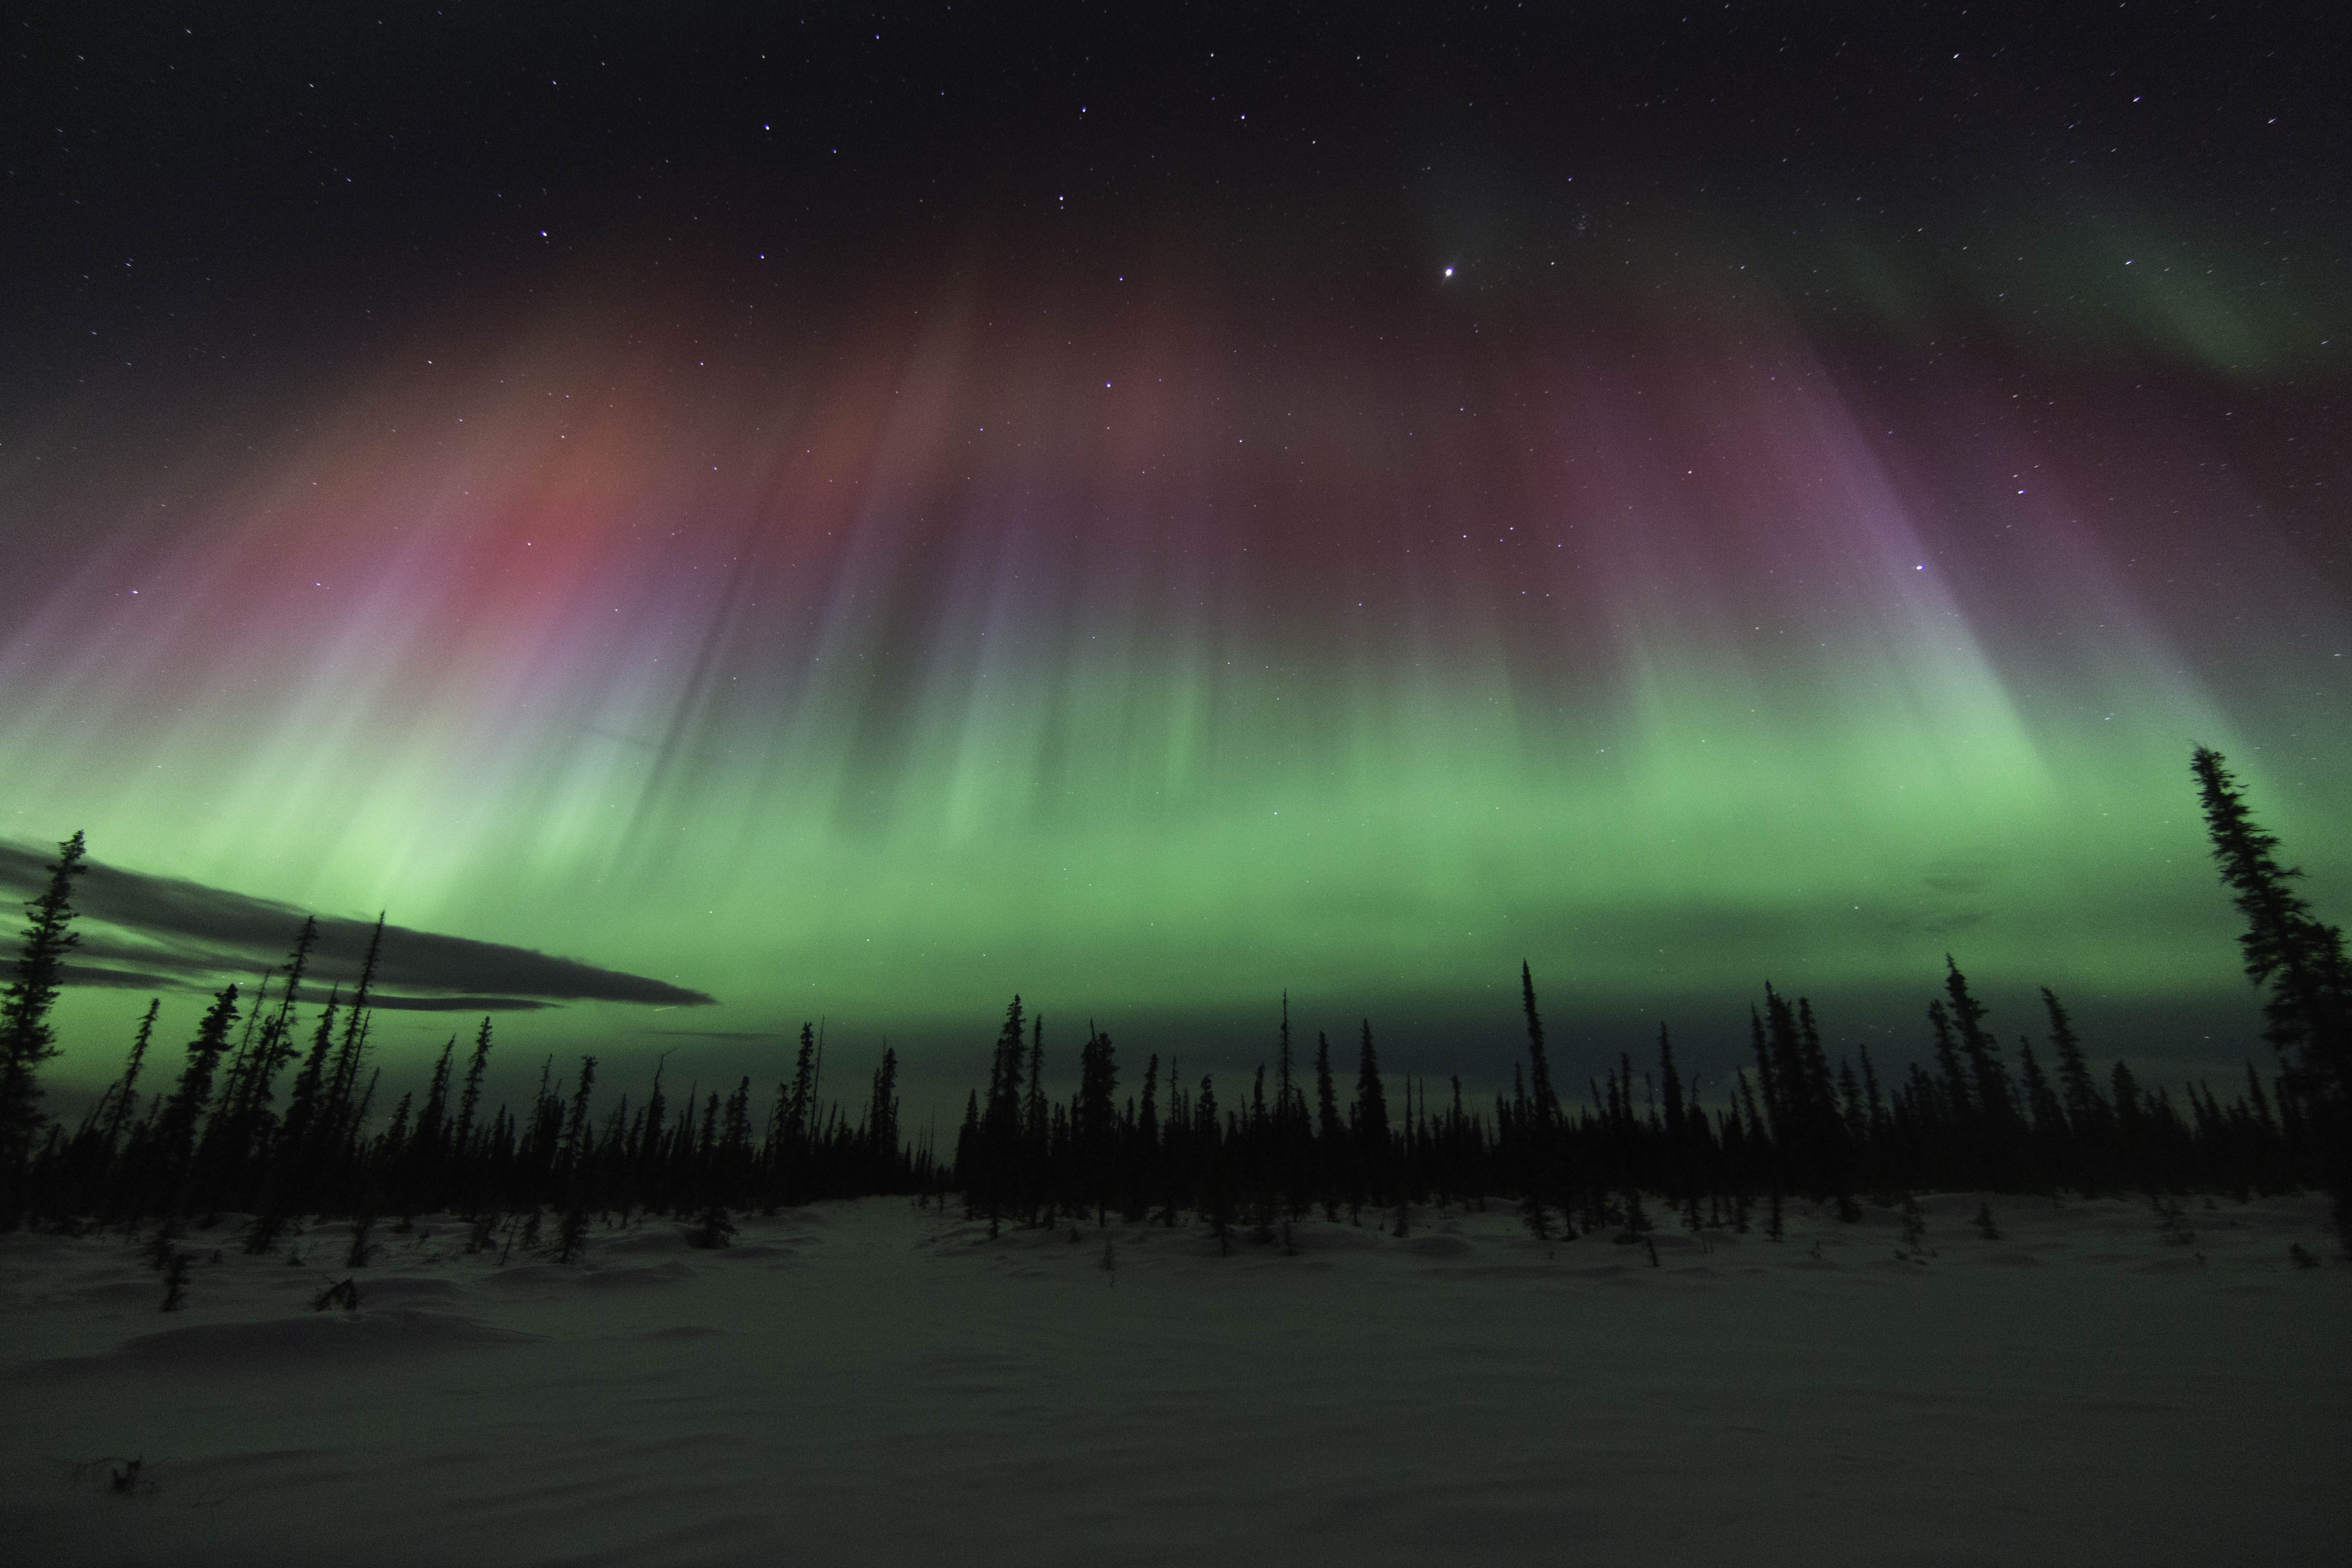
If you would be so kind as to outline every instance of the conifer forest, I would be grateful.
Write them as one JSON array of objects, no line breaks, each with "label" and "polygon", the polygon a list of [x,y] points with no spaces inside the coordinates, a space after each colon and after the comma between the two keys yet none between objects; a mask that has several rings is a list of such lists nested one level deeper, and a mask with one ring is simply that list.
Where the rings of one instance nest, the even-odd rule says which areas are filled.
[{"label": "conifer forest", "polygon": [[79,836],[60,846],[47,890],[31,904],[4,1012],[6,1215],[13,1226],[152,1232],[158,1258],[226,1211],[250,1215],[238,1245],[267,1254],[298,1221],[349,1217],[361,1262],[371,1226],[431,1212],[467,1215],[484,1247],[509,1216],[528,1216],[523,1237],[568,1261],[596,1226],[638,1211],[690,1217],[704,1246],[725,1246],[733,1215],[835,1198],[907,1193],[1003,1227],[1131,1222],[1204,1227],[1223,1247],[1269,1244],[1309,1213],[1407,1230],[1413,1205],[1510,1205],[1537,1238],[1636,1237],[1660,1226],[1780,1234],[1787,1202],[1829,1203],[1847,1221],[1928,1192],[2271,1194],[2319,1187],[2332,1194],[2339,1236],[2352,1245],[2352,1190],[2347,1184],[2352,984],[2340,931],[2314,913],[2217,752],[2199,748],[2192,769],[2221,879],[2242,918],[2245,973],[2263,992],[2273,1058],[2234,1084],[2144,1085],[2123,1058],[2096,1072],[2060,997],[2044,988],[2040,1034],[2004,1047],[1954,961],[1924,1006],[1924,1052],[1901,1064],[1829,1055],[1811,1002],[1765,986],[1750,1017],[1753,1055],[1720,1103],[1707,1104],[1677,1068],[1671,1034],[1580,1087],[1555,1079],[1534,973],[1520,969],[1526,1041],[1507,1094],[1466,1097],[1460,1081],[1384,1076],[1370,1019],[1354,1039],[1294,1039],[1285,1003],[1267,1058],[1244,1083],[1184,1079],[1178,1058],[1122,1065],[1112,1039],[1091,1030],[1077,1047],[1078,1089],[1066,1101],[1047,1095],[1047,1036],[1013,996],[950,1149],[910,1144],[900,1128],[895,1054],[887,1050],[861,1095],[826,1097],[817,1030],[804,1026],[790,1078],[761,1085],[600,1084],[596,1058],[546,1061],[528,1103],[487,1105],[480,1091],[495,1037],[487,1016],[468,1044],[451,1037],[424,1086],[386,1085],[367,1058],[373,948],[351,995],[304,994],[314,922],[297,933],[285,965],[250,996],[222,989],[182,1052],[153,1037],[151,1003],[121,1075],[77,1126],[43,1116],[37,1069],[57,1050],[46,1018],[73,934],[71,896],[86,849]]}]

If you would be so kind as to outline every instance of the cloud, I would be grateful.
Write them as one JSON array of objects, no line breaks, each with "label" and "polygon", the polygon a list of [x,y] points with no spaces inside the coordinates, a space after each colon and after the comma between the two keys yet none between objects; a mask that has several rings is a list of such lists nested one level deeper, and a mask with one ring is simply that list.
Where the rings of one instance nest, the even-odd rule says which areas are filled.
[{"label": "cloud", "polygon": [[[285,963],[307,915],[299,909],[185,880],[145,875],[87,861],[73,897],[82,939],[74,956],[88,962],[68,968],[68,984],[138,988],[211,990]],[[575,1001],[608,1001],[663,1006],[710,1005],[716,1000],[704,993],[523,948],[412,930],[386,923],[376,972],[373,1005],[388,1009],[489,1011],[539,1008]],[[355,983],[374,922],[321,916],[308,977],[322,984]],[[33,897],[46,885],[54,853],[0,840],[0,888]]]}]

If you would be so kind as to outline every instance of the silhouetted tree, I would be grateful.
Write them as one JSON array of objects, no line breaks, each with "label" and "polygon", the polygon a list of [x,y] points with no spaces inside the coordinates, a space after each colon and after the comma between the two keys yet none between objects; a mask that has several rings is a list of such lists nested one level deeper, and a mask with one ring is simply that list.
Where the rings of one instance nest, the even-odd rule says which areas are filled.
[{"label": "silhouetted tree", "polygon": [[1388,1106],[1368,1017],[1361,1023],[1359,1069],[1351,1137],[1363,1183],[1375,1198],[1384,1200],[1390,1173],[1391,1129]]},{"label": "silhouetted tree", "polygon": [[211,1099],[216,1065],[228,1047],[228,1034],[238,1016],[238,987],[233,984],[220,991],[203,1017],[196,1035],[187,1047],[188,1059],[178,1086],[159,1114],[153,1149],[160,1164],[163,1181],[176,1187],[188,1178],[194,1131]]},{"label": "silhouetted tree", "polygon": [[461,1153],[470,1150],[479,1102],[481,1086],[492,1042],[491,1018],[486,1015],[481,1021],[466,1076],[453,1142]]},{"label": "silhouetted tree", "polygon": [[119,1147],[122,1128],[135,1108],[136,1086],[160,1009],[160,997],[152,999],[139,1024],[123,1077],[110,1092],[110,1115],[102,1139],[110,1155]]},{"label": "silhouetted tree", "polygon": [[61,843],[42,894],[26,903],[28,915],[10,984],[0,997],[0,1229],[12,1228],[19,1222],[26,1165],[42,1121],[37,1074],[40,1065],[58,1054],[48,1016],[61,985],[65,957],[80,940],[69,927],[76,913],[71,905],[72,879],[83,872],[86,846],[82,832]]},{"label": "silhouetted tree", "polygon": [[2281,865],[2275,855],[2280,841],[2256,825],[2221,753],[2200,746],[2191,761],[2215,859],[2247,927],[2239,940],[2249,981],[2266,989],[2266,1037],[2289,1062],[2288,1084],[2320,1143],[2324,1179],[2335,1196],[2336,1226],[2347,1249],[2352,1249],[2352,976],[2340,928],[2322,922],[2293,886],[2303,871]]}]

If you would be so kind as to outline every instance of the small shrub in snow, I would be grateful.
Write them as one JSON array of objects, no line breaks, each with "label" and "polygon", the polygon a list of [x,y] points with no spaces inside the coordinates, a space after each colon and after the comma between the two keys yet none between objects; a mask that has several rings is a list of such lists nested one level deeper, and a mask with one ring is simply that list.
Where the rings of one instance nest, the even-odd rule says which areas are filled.
[{"label": "small shrub in snow", "polygon": [[328,1285],[312,1299],[310,1306],[313,1311],[322,1312],[331,1306],[349,1311],[358,1310],[362,1298],[354,1278],[348,1277],[341,1281]]},{"label": "small shrub in snow", "polygon": [[1911,1195],[1906,1193],[1901,1202],[1902,1222],[1902,1241],[1895,1255],[1902,1260],[1924,1263],[1935,1254],[1924,1244],[1927,1226],[1923,1214]]},{"label": "small shrub in snow", "polygon": [[351,1247],[347,1256],[345,1267],[354,1269],[367,1265],[374,1249],[370,1239],[374,1219],[372,1214],[363,1211],[354,1217]]},{"label": "small shrub in snow", "polygon": [[722,1207],[714,1205],[707,1212],[701,1224],[687,1237],[688,1245],[698,1249],[717,1249],[730,1246],[729,1238],[736,1232]]},{"label": "small shrub in snow", "polygon": [[584,1205],[575,1205],[565,1213],[559,1232],[558,1263],[570,1263],[583,1247],[589,1225],[588,1215]]},{"label": "small shrub in snow", "polygon": [[176,1218],[167,1217],[160,1226],[146,1249],[146,1257],[151,1266],[160,1271],[170,1269],[178,1255],[176,1243],[182,1235],[182,1226]]},{"label": "small shrub in snow", "polygon": [[174,1311],[184,1305],[188,1272],[191,1261],[190,1254],[174,1253],[165,1268],[165,1293],[160,1309],[165,1312]]}]

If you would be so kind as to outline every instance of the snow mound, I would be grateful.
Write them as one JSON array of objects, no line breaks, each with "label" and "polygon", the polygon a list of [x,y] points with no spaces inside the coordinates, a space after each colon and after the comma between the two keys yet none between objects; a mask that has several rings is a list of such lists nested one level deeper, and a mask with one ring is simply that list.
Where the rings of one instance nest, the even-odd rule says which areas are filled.
[{"label": "snow mound", "polygon": [[163,1295],[163,1288],[160,1282],[142,1278],[99,1282],[58,1292],[60,1298],[95,1306],[154,1306]]},{"label": "snow mound", "polygon": [[57,1358],[42,1364],[56,1372],[240,1369],[320,1358],[375,1358],[531,1342],[542,1336],[493,1327],[467,1317],[396,1307],[387,1310],[317,1313],[254,1321],[195,1324],[135,1336],[110,1352],[89,1356]]},{"label": "snow mound", "polygon": [[642,1230],[611,1240],[597,1239],[593,1245],[600,1255],[673,1254],[688,1250],[688,1232],[684,1229],[664,1226]]},{"label": "snow mound", "polygon": [[361,1286],[363,1300],[370,1303],[410,1302],[425,1300],[448,1301],[462,1299],[465,1294],[463,1287],[451,1279],[418,1275],[395,1275],[367,1279]]},{"label": "snow mound", "polygon": [[1294,1229],[1291,1245],[1301,1253],[1328,1252],[1369,1252],[1380,1248],[1381,1237],[1379,1233],[1367,1228],[1331,1225]]},{"label": "snow mound", "polygon": [[672,1284],[692,1278],[696,1270],[683,1261],[674,1260],[664,1264],[647,1267],[608,1268],[585,1270],[579,1274],[575,1282],[582,1288],[599,1289],[626,1289]]}]

